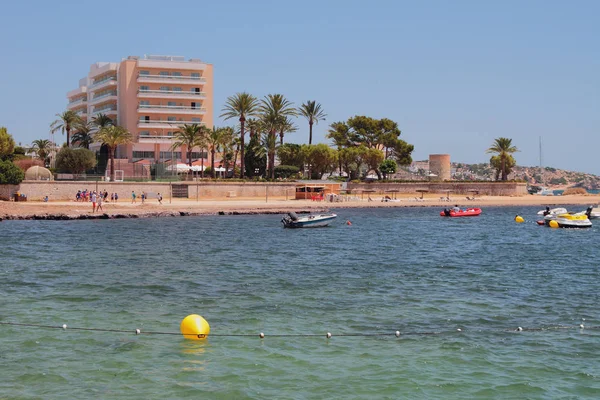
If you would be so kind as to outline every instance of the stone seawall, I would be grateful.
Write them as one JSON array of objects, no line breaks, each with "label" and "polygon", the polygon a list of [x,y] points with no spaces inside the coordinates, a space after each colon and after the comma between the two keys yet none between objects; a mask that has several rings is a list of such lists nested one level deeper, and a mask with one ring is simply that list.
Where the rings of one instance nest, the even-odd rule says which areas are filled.
[{"label": "stone seawall", "polygon": [[360,194],[363,191],[373,191],[378,194],[386,194],[386,192],[394,191],[400,194],[415,194],[423,192],[431,194],[438,194],[445,195],[449,192],[451,194],[459,194],[467,196],[478,195],[501,196],[518,196],[527,194],[527,184],[523,182],[468,182],[464,181],[446,182],[424,182],[380,183],[376,182],[368,183],[348,183],[348,190],[355,191]]},{"label": "stone seawall", "polygon": [[78,190],[99,191],[111,193],[118,193],[120,200],[125,201],[131,199],[131,192],[135,191],[139,199],[142,191],[149,194],[150,199],[155,198],[157,193],[161,193],[163,199],[168,200],[170,196],[189,199],[250,197],[263,198],[267,196],[280,197],[289,196],[293,198],[296,182],[275,183],[243,182],[189,182],[179,181],[171,183],[167,182],[125,182],[55,181],[42,182],[38,181],[24,181],[18,185],[0,185],[0,200],[10,200],[18,192],[26,195],[29,201],[40,201],[47,196],[50,201],[74,200]]}]

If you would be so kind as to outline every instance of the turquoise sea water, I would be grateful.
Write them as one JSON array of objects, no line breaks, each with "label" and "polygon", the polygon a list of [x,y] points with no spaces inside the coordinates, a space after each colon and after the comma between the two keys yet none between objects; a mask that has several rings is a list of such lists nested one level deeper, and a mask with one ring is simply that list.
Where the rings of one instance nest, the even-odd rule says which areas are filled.
[{"label": "turquoise sea water", "polygon": [[[128,330],[132,333],[49,329],[0,325],[0,398],[97,398],[324,399],[402,398],[445,399],[480,398],[600,398],[600,330],[578,328],[515,332],[516,328],[599,326],[600,259],[598,255],[600,224],[588,230],[555,230],[535,225],[537,208],[487,208],[480,217],[457,219],[440,218],[435,208],[393,209],[342,209],[334,226],[311,230],[283,230],[277,215],[227,216],[91,221],[5,221],[0,223],[0,321],[60,326]],[[192,313],[202,314],[211,324],[211,336],[203,342],[189,341],[178,335],[135,335],[133,330],[178,332],[181,319]],[[270,337],[269,334],[317,334],[317,337]],[[523,225],[512,222],[517,213],[528,220]],[[343,334],[380,334],[388,336],[337,336]]]}]

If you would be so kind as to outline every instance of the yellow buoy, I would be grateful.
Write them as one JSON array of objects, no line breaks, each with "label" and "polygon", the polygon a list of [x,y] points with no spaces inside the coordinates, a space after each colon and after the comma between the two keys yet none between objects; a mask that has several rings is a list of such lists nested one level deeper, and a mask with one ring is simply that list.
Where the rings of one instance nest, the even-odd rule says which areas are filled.
[{"label": "yellow buoy", "polygon": [[523,223],[524,222],[524,218],[518,215],[515,218],[515,222],[519,223]]},{"label": "yellow buoy", "polygon": [[196,314],[191,314],[193,315],[189,315],[183,319],[180,325],[180,329],[181,333],[186,339],[199,340],[205,339],[208,335],[210,331],[210,327],[207,321],[201,316]]},{"label": "yellow buoy", "polygon": [[552,220],[549,222],[549,226],[552,228],[558,228],[559,226],[558,222],[554,220]]}]

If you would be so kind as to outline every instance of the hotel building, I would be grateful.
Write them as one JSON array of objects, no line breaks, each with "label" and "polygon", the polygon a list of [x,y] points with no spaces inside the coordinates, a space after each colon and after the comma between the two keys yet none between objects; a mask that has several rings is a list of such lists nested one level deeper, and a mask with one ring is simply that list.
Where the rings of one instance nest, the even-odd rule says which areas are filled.
[{"label": "hotel building", "polygon": [[[88,75],[80,80],[78,88],[67,93],[68,103],[67,109],[77,112],[83,120],[89,121],[99,113],[105,114],[112,119],[116,125],[120,125],[132,133],[134,139],[131,144],[119,146],[115,157],[131,164],[141,160],[157,163],[172,159],[185,160],[185,148],[173,152],[171,145],[174,133],[183,124],[203,124],[210,128],[213,124],[213,66],[198,59],[188,59],[177,56],[130,56],[117,63],[101,62],[91,65]],[[90,148],[97,151],[100,147],[99,143]]]}]

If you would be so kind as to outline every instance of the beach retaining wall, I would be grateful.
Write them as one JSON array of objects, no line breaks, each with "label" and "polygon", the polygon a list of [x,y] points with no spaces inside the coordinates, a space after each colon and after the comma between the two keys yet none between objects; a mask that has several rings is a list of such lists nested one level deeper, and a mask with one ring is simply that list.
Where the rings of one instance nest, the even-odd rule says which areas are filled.
[{"label": "beach retaining wall", "polygon": [[[133,190],[139,196],[142,191],[148,193],[150,199],[155,198],[157,193],[161,193],[164,199],[168,199],[172,192],[174,197],[193,199],[200,198],[233,198],[237,197],[252,198],[262,198],[266,196],[294,198],[297,182],[266,183],[262,182],[189,182],[179,181],[174,183],[164,182],[137,182],[43,181],[24,181],[18,185],[0,185],[0,200],[10,200],[16,192],[25,194],[29,201],[40,201],[47,195],[50,201],[57,200],[73,200],[78,190],[89,190],[106,191],[110,194],[117,192],[120,200],[129,200]],[[359,193],[363,191],[380,194],[393,193],[420,195],[420,190],[426,193],[453,194],[469,196],[475,195],[508,196],[527,195],[526,182],[424,182],[380,183],[376,182],[368,183],[348,183],[347,190]]]},{"label": "beach retaining wall", "polygon": [[211,182],[179,181],[171,183],[167,182],[117,182],[63,181],[24,181],[18,185],[0,185],[0,200],[11,200],[16,192],[25,194],[29,201],[40,201],[47,196],[50,201],[65,200],[74,200],[78,190],[99,191],[111,193],[118,193],[119,199],[125,201],[131,199],[131,192],[135,191],[139,199],[142,191],[148,194],[150,199],[155,198],[159,192],[165,200],[170,198],[172,192],[173,197],[193,199],[200,198],[221,198],[252,197],[263,198],[267,196],[279,197],[288,196],[293,199],[296,182],[275,183],[253,182]]},{"label": "beach retaining wall", "polygon": [[378,183],[377,181],[368,183],[348,183],[347,190],[359,192],[366,191],[381,194],[393,192],[404,194],[429,193],[434,193],[447,195],[448,193],[468,196],[479,195],[502,196],[518,196],[528,194],[527,189],[527,184],[524,182],[468,182],[464,181],[446,182],[430,182],[426,181],[418,182],[386,183]]}]

